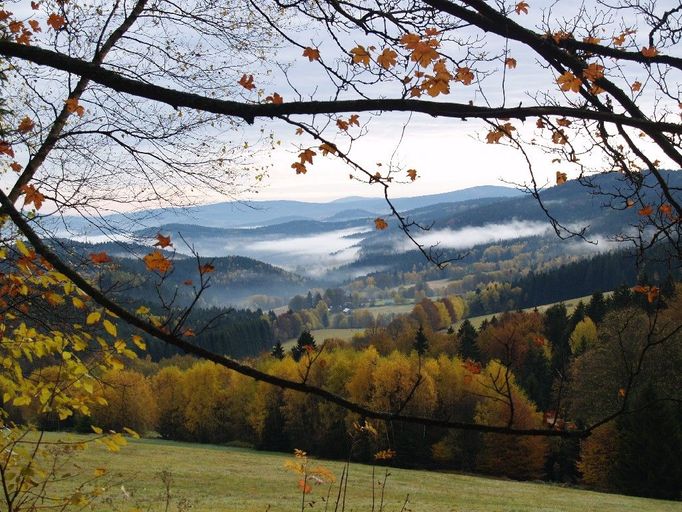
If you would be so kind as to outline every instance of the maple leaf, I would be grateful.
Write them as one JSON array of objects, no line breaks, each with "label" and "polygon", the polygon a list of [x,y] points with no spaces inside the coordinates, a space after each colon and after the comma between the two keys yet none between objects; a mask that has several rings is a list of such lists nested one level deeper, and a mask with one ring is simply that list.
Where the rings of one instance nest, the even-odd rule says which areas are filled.
[{"label": "maple leaf", "polygon": [[206,264],[200,265],[199,268],[199,272],[201,275],[211,273],[215,271],[215,268],[213,264],[207,263]]},{"label": "maple leaf", "polygon": [[636,92],[640,91],[642,86],[641,82],[637,81],[635,81],[631,86],[632,91]]},{"label": "maple leaf", "polygon": [[171,246],[172,248],[173,244],[171,242],[171,237],[169,236],[165,236],[160,233],[159,232],[156,236],[157,242],[153,245],[161,248],[165,248]]},{"label": "maple leaf", "polygon": [[318,147],[321,151],[323,156],[325,156],[328,154],[336,154],[337,150],[337,148],[332,144],[327,143],[325,142]]},{"label": "maple leaf", "polygon": [[318,49],[310,47],[305,47],[303,51],[303,56],[308,58],[310,62],[319,60],[320,58],[320,53]]},{"label": "maple leaf", "polygon": [[440,33],[441,32],[432,27],[430,27],[425,30],[425,35],[430,37],[439,35]]},{"label": "maple leaf", "polygon": [[395,65],[397,61],[397,53],[391,49],[387,48],[382,51],[382,53],[376,58],[377,62],[381,67],[385,69],[389,69]]},{"label": "maple leaf", "polygon": [[359,115],[355,114],[353,114],[349,117],[348,122],[348,123],[350,126],[355,125],[359,127],[360,126],[359,121]]},{"label": "maple leaf", "polygon": [[583,71],[583,77],[591,81],[595,81],[604,77],[604,66],[594,63],[590,63]]},{"label": "maple leaf", "polygon": [[510,69],[514,69],[517,67],[517,63],[516,59],[512,58],[513,57],[509,57],[505,59],[505,66]]},{"label": "maple leaf", "polygon": [[556,184],[559,185],[565,184],[567,181],[567,174],[564,172],[557,171],[556,174]]},{"label": "maple leaf", "polygon": [[317,153],[313,151],[314,150],[308,148],[300,153],[299,152],[300,163],[302,164],[306,164],[304,163],[308,162],[313,165],[313,158]]},{"label": "maple leaf", "polygon": [[153,271],[157,271],[161,273],[165,273],[169,271],[172,265],[171,261],[164,256],[160,251],[157,250],[144,256],[143,260],[148,270]]},{"label": "maple leaf", "polygon": [[34,10],[38,10],[40,6],[40,4],[39,2],[31,1],[31,8]]},{"label": "maple leaf", "polygon": [[10,168],[14,171],[18,173],[20,172],[23,167],[22,166],[22,165],[15,161],[10,164]]},{"label": "maple leaf", "polygon": [[556,144],[565,144],[569,141],[566,135],[562,129],[558,129],[560,130],[555,130],[552,135],[552,142]]},{"label": "maple leaf", "polygon": [[83,106],[79,105],[79,102],[77,98],[70,98],[65,101],[66,109],[68,113],[76,113],[79,117],[83,117],[85,110]]},{"label": "maple leaf", "polygon": [[60,29],[64,26],[65,22],[65,18],[63,16],[53,13],[48,16],[47,22],[47,26],[48,25],[56,31]]},{"label": "maple leaf", "polygon": [[388,226],[387,222],[382,218],[376,218],[374,221],[376,229],[379,230],[383,230],[387,228]]},{"label": "maple leaf", "polygon": [[349,127],[348,122],[340,118],[336,120],[336,124],[339,129],[345,131],[347,131]]},{"label": "maple leaf", "polygon": [[528,14],[528,9],[529,5],[526,1],[522,1],[517,3],[515,7],[515,11],[517,15],[520,15],[521,13]]},{"label": "maple leaf", "polygon": [[243,74],[243,75],[238,82],[241,86],[250,91],[254,89],[255,89],[254,79],[253,75],[249,75]]},{"label": "maple leaf", "polygon": [[557,79],[557,83],[559,84],[561,91],[568,91],[579,92],[582,84],[581,80],[570,71],[567,71],[561,75]]},{"label": "maple leaf", "polygon": [[601,39],[596,37],[591,36],[587,36],[583,38],[583,42],[589,44],[599,44],[601,41]]},{"label": "maple leaf", "polygon": [[470,85],[474,79],[474,75],[470,68],[466,67],[458,67],[455,77],[456,80],[461,82],[465,85]]},{"label": "maple leaf", "polygon": [[0,10],[0,21],[5,21],[10,18],[13,13],[8,11],[2,10]]},{"label": "maple leaf", "polygon": [[499,142],[504,135],[504,132],[498,129],[494,129],[489,132],[486,136],[486,140],[488,144],[495,144],[499,143]]},{"label": "maple leaf", "polygon": [[536,121],[536,127],[540,129],[545,128],[545,122],[540,118],[539,117]]},{"label": "maple leaf", "polygon": [[24,205],[27,205],[33,203],[36,210],[39,210],[41,207],[45,198],[33,185],[25,185],[20,188],[25,195],[24,201]]},{"label": "maple leaf", "polygon": [[9,23],[8,27],[10,30],[10,32],[15,34],[21,32],[24,27],[23,22],[14,20]]},{"label": "maple leaf", "polygon": [[304,130],[300,127],[298,127],[295,132],[295,134],[300,136],[301,135],[303,134]]},{"label": "maple leaf", "polygon": [[352,62],[356,64],[361,64],[369,66],[370,62],[370,55],[368,51],[361,45],[356,46],[358,47],[353,48],[350,52],[352,56]]},{"label": "maple leaf", "polygon": [[417,177],[417,171],[414,169],[409,169],[408,171],[407,169],[407,174],[411,181],[415,181]]},{"label": "maple leaf", "polygon": [[303,164],[299,162],[295,162],[291,164],[291,168],[295,169],[296,170],[296,174],[305,174],[307,173],[307,169],[304,164]]},{"label": "maple leaf", "polygon": [[666,203],[663,203],[659,208],[659,212],[664,215],[672,218],[672,214],[673,210],[671,205]]},{"label": "maple leaf", "polygon": [[282,96],[281,96],[277,93],[275,92],[271,95],[270,95],[265,98],[266,102],[268,102],[272,103],[276,105],[283,104],[284,101]]},{"label": "maple leaf", "polygon": [[560,126],[569,127],[572,123],[571,121],[564,117],[557,120],[557,124]]},{"label": "maple leaf", "polygon": [[650,46],[648,47],[643,47],[640,51],[643,56],[647,58],[652,58],[658,55],[658,51],[654,46]]},{"label": "maple leaf", "polygon": [[38,21],[36,20],[29,20],[28,22],[34,32],[41,32],[42,30]]},{"label": "maple leaf", "polygon": [[89,255],[89,259],[95,264],[101,264],[108,263],[112,261],[108,254],[105,252],[100,252],[96,253],[90,253]]},{"label": "maple leaf", "polygon": [[647,216],[652,215],[653,211],[653,207],[651,205],[647,205],[637,211],[640,216]]},{"label": "maple leaf", "polygon": [[438,54],[435,49],[438,45],[437,40],[430,40],[426,41],[420,41],[412,51],[410,58],[413,62],[417,62],[422,67],[428,67],[432,62],[438,58]]},{"label": "maple leaf", "polygon": [[421,40],[421,38],[418,34],[408,33],[403,35],[400,39],[400,43],[408,49],[413,50],[415,49]]},{"label": "maple leaf", "polygon": [[186,286],[191,286],[193,285],[193,281],[190,279],[188,279],[182,282]]}]

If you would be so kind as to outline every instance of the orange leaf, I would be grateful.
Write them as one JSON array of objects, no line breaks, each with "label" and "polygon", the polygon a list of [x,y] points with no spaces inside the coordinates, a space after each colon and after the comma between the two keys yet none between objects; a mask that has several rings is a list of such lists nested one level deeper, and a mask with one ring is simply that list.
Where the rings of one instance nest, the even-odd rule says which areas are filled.
[{"label": "orange leaf", "polygon": [[319,148],[322,152],[322,155],[325,156],[330,153],[335,154],[337,150],[337,149],[333,144],[325,143],[324,143],[319,146]]},{"label": "orange leaf", "polygon": [[631,86],[632,91],[636,92],[640,91],[642,86],[641,82],[637,81],[635,81]]},{"label": "orange leaf", "polygon": [[5,21],[10,18],[13,13],[4,10],[0,10],[0,21]]},{"label": "orange leaf", "polygon": [[353,48],[350,52],[352,56],[352,62],[356,64],[361,64],[369,66],[370,62],[370,55],[366,49],[361,45],[356,46],[358,47]]},{"label": "orange leaf", "polygon": [[13,158],[15,155],[13,149],[9,143],[5,141],[0,141],[0,154],[5,154]]},{"label": "orange leaf", "polygon": [[28,22],[34,32],[41,32],[42,30],[38,21],[36,20],[29,20]]},{"label": "orange leaf", "polygon": [[557,185],[561,185],[567,182],[567,174],[564,172],[557,171],[556,174],[556,183]]},{"label": "orange leaf", "polygon": [[189,286],[193,285],[193,281],[190,279],[186,279],[188,280],[183,281],[183,284],[187,286]]},{"label": "orange leaf", "polygon": [[522,1],[518,3],[517,3],[515,7],[515,10],[516,14],[520,15],[521,13],[528,14],[528,9],[529,5],[526,1]]},{"label": "orange leaf", "polygon": [[570,71],[567,71],[558,77],[557,81],[562,91],[568,91],[579,92],[582,84],[581,80],[577,77]]},{"label": "orange leaf", "polygon": [[207,263],[206,264],[200,265],[199,268],[199,273],[203,275],[204,274],[206,274],[211,273],[215,271],[215,268],[213,264]]},{"label": "orange leaf", "polygon": [[652,214],[653,213],[653,209],[651,205],[648,205],[642,208],[643,209],[638,210],[638,214],[641,216],[648,216]]},{"label": "orange leaf", "polygon": [[276,105],[283,104],[284,101],[282,95],[281,97],[278,93],[274,92],[272,95],[268,96],[264,99],[268,102],[272,103]]},{"label": "orange leaf", "polygon": [[23,167],[17,162],[15,161],[10,164],[10,168],[14,171],[18,173],[20,172]]},{"label": "orange leaf", "polygon": [[414,169],[409,169],[408,171],[407,169],[407,174],[411,181],[415,181],[417,177],[417,171]]},{"label": "orange leaf", "polygon": [[295,169],[296,170],[296,174],[305,174],[307,173],[307,169],[304,164],[303,164],[299,162],[295,162],[291,164],[291,168]]},{"label": "orange leaf", "polygon": [[171,261],[166,258],[160,251],[156,250],[151,253],[144,256],[143,260],[148,270],[153,271],[158,271],[161,273],[166,273],[170,269],[172,265]]},{"label": "orange leaf", "polygon": [[664,203],[659,208],[659,212],[664,215],[670,217],[672,217],[672,211],[673,213],[672,207],[670,204]]},{"label": "orange leaf", "polygon": [[400,43],[406,47],[407,49],[414,50],[417,46],[421,40],[421,38],[418,34],[408,33],[403,35],[400,39]]},{"label": "orange leaf", "polygon": [[40,5],[40,3],[39,2],[31,1],[31,8],[34,10],[38,10]]},{"label": "orange leaf", "polygon": [[555,130],[552,135],[552,139],[553,143],[562,145],[567,143],[568,139],[563,130],[559,129],[560,130]]},{"label": "orange leaf", "polygon": [[545,128],[545,124],[543,120],[540,118],[539,117],[536,121],[536,127],[540,129]]},{"label": "orange leaf", "polygon": [[559,126],[568,127],[573,123],[571,121],[564,117],[557,120],[557,123]]},{"label": "orange leaf", "polygon": [[159,233],[156,236],[157,242],[153,245],[161,248],[165,248],[171,246],[172,248],[173,244],[171,242],[171,237],[169,236],[165,236]]},{"label": "orange leaf", "polygon": [[337,126],[340,130],[347,131],[349,127],[348,122],[340,118],[336,120],[336,124]]},{"label": "orange leaf", "polygon": [[386,48],[382,52],[377,58],[377,62],[381,67],[385,69],[389,69],[395,65],[397,61],[397,53],[391,49]]},{"label": "orange leaf", "polygon": [[439,35],[440,33],[437,29],[430,27],[425,30],[425,35],[430,37]]},{"label": "orange leaf", "polygon": [[90,253],[89,256],[90,260],[95,264],[101,264],[108,263],[112,261],[108,254],[105,252],[100,252],[96,253]]},{"label": "orange leaf", "polygon": [[302,164],[306,164],[304,163],[308,162],[313,165],[313,158],[317,153],[310,149],[306,149],[299,154],[300,162]]},{"label": "orange leaf", "polygon": [[583,77],[591,81],[595,81],[604,77],[604,66],[594,63],[590,63],[583,71]]},{"label": "orange leaf", "polygon": [[588,36],[583,38],[583,42],[589,44],[598,44],[602,41],[600,40],[602,39],[591,36]]},{"label": "orange leaf", "polygon": [[658,51],[654,46],[650,46],[648,47],[644,47],[641,49],[641,53],[644,57],[651,58],[652,58],[658,55]]},{"label": "orange leaf", "polygon": [[9,28],[11,33],[16,34],[20,32],[21,32],[24,27],[23,22],[15,20],[13,20],[8,24],[8,28]]},{"label": "orange leaf", "polygon": [[626,392],[624,388],[619,388],[618,393],[619,397],[625,398]]},{"label": "orange leaf", "polygon": [[56,31],[60,29],[64,26],[65,22],[65,18],[63,16],[53,13],[48,16],[47,23],[52,28]]},{"label": "orange leaf", "polygon": [[383,230],[387,228],[388,226],[387,222],[382,218],[376,218],[374,222],[377,230]]},{"label": "orange leaf", "polygon": [[355,126],[360,126],[359,121],[359,115],[355,114],[353,114],[349,117],[348,122],[348,123],[350,126],[357,125]]},{"label": "orange leaf", "polygon": [[250,91],[254,89],[255,89],[254,79],[253,75],[249,75],[243,74],[243,75],[238,82],[241,86]]},{"label": "orange leaf", "polygon": [[295,132],[295,134],[300,136],[301,135],[303,134],[304,130],[300,127],[298,127]]},{"label": "orange leaf", "polygon": [[509,68],[510,69],[514,69],[517,67],[517,63],[516,59],[512,58],[513,57],[509,57],[505,59],[505,66]]},{"label": "orange leaf", "polygon": [[33,185],[25,185],[20,188],[25,195],[24,201],[24,205],[27,205],[33,203],[36,210],[39,210],[41,207],[45,198]]},{"label": "orange leaf", "polygon": [[462,82],[465,85],[470,85],[474,79],[474,75],[468,67],[458,67],[455,77],[455,80]]},{"label": "orange leaf", "polygon": [[77,98],[70,98],[65,101],[66,108],[68,113],[76,113],[79,117],[83,117],[85,110],[83,106],[79,105],[79,102]]},{"label": "orange leaf", "polygon": [[305,47],[303,51],[303,56],[308,58],[310,62],[315,61],[320,59],[320,53],[318,49],[309,47]]}]

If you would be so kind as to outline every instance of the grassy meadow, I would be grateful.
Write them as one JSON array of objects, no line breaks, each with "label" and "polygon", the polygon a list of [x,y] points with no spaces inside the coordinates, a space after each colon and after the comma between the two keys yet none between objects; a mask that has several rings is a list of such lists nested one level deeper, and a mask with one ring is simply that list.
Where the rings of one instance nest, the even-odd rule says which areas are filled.
[{"label": "grassy meadow", "polygon": [[[82,480],[91,479],[97,468],[106,468],[107,472],[96,484],[107,488],[100,502],[92,505],[91,510],[106,512],[123,510],[166,511],[166,495],[160,474],[167,470],[172,476],[168,511],[189,510],[193,512],[224,511],[257,512],[298,511],[301,505],[301,494],[297,487],[298,476],[284,468],[284,463],[294,457],[284,454],[254,451],[249,449],[143,439],[133,440],[118,453],[109,453],[96,444],[78,454],[78,467],[66,468]],[[385,491],[384,503],[386,512],[410,511],[415,512],[569,512],[682,512],[682,503],[653,500],[592,492],[541,483],[524,483],[441,472],[431,472],[390,468]],[[351,464],[345,511],[372,511],[372,466]],[[308,497],[316,503],[304,508],[310,511],[324,511],[328,486],[318,485]],[[311,465],[323,465],[339,476],[343,467],[341,462],[311,461]],[[46,440],[65,439],[85,439],[71,434],[49,434]],[[376,467],[375,481],[383,479],[385,468]],[[375,511],[378,511],[380,489],[375,487]],[[70,479],[58,485],[72,488],[75,482]],[[332,498],[328,510],[334,510]],[[330,494],[335,497],[336,487]]]}]

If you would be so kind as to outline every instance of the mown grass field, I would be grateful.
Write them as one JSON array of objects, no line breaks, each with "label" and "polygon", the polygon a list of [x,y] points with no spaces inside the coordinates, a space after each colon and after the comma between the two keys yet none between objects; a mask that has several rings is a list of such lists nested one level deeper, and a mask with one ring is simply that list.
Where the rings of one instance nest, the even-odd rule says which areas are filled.
[{"label": "mown grass field", "polygon": [[[353,336],[358,333],[364,333],[365,329],[363,328],[350,328],[346,329],[316,329],[310,331],[317,343],[317,345],[321,345],[326,339],[335,338],[341,339],[345,341],[351,341]],[[283,345],[285,349],[291,348],[296,342],[298,338],[291,338],[284,342]]]},{"label": "mown grass field", "polygon": [[[107,468],[107,473],[97,484],[107,486],[104,500],[92,505],[91,509],[104,512],[137,508],[146,511],[165,511],[165,493],[159,474],[164,470],[172,473],[170,511],[177,511],[179,503],[191,504],[191,512],[226,511],[263,512],[300,511],[301,495],[297,488],[298,477],[284,468],[285,461],[292,460],[291,456],[240,448],[190,444],[152,440],[130,441],[119,454],[111,454],[96,445],[78,454],[79,479],[91,478],[97,468]],[[405,511],[420,512],[629,512],[682,512],[682,503],[653,500],[592,492],[539,483],[524,483],[447,473],[390,469],[385,493],[385,511],[400,512],[407,498]],[[351,464],[345,511],[372,511],[371,466]],[[313,507],[305,506],[308,511],[326,510],[322,499],[327,493],[327,486],[315,486],[310,498],[317,501]],[[340,476],[342,464],[338,462],[313,461],[313,465],[322,464]],[[85,436],[50,434],[47,439],[53,441],[58,437],[81,438]],[[376,468],[376,479],[383,477],[384,468]],[[65,481],[62,486],[73,485],[74,481]]]}]

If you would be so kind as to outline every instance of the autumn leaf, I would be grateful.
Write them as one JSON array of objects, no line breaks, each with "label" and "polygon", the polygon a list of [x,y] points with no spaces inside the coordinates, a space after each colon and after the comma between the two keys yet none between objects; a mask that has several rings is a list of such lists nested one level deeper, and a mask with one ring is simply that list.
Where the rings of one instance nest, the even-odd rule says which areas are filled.
[{"label": "autumn leaf", "polygon": [[651,46],[647,47],[643,47],[640,51],[643,56],[647,58],[652,58],[657,56],[658,55],[658,51],[654,46]]},{"label": "autumn leaf", "polygon": [[374,221],[376,229],[379,230],[383,230],[387,228],[388,226],[387,222],[382,218],[376,218]]},{"label": "autumn leaf", "polygon": [[583,38],[583,42],[587,44],[599,44],[601,41],[601,39],[596,37],[591,36],[587,36]]},{"label": "autumn leaf", "polygon": [[470,68],[466,67],[458,67],[455,77],[456,80],[463,83],[465,85],[470,85],[474,79],[474,75]]},{"label": "autumn leaf", "polygon": [[539,117],[536,121],[536,127],[540,129],[542,129],[546,126],[544,121],[540,118]]},{"label": "autumn leaf", "polygon": [[28,22],[34,32],[41,32],[42,30],[38,21],[36,20],[29,20]]},{"label": "autumn leaf", "polygon": [[9,143],[5,141],[0,141],[0,154],[4,154],[9,156],[13,158],[15,155],[13,149]]},{"label": "autumn leaf", "polygon": [[557,79],[557,83],[559,84],[561,91],[568,91],[579,92],[582,84],[581,80],[570,71],[567,71],[561,75]]},{"label": "autumn leaf", "polygon": [[563,145],[567,143],[568,139],[566,135],[562,129],[558,129],[560,130],[555,130],[552,135],[552,142],[556,144],[560,144]]},{"label": "autumn leaf", "polygon": [[391,49],[387,48],[382,51],[382,53],[376,58],[377,62],[381,67],[385,69],[389,69],[395,65],[397,61],[397,53]]},{"label": "autumn leaf", "polygon": [[632,91],[634,92],[638,92],[640,91],[642,86],[641,82],[637,81],[635,81],[631,86]]},{"label": "autumn leaf", "polygon": [[626,394],[626,392],[624,388],[619,388],[618,392],[618,396],[622,398],[624,398]]},{"label": "autumn leaf", "polygon": [[421,38],[418,34],[408,33],[401,36],[399,42],[407,49],[414,50],[417,46],[421,40]]},{"label": "autumn leaf", "polygon": [[170,269],[172,265],[171,261],[164,256],[160,251],[156,250],[151,253],[144,256],[143,260],[148,270],[153,271],[157,271],[161,273],[166,273]]},{"label": "autumn leaf", "polygon": [[79,117],[83,117],[85,110],[83,106],[79,105],[79,102],[77,98],[70,98],[65,101],[66,109],[68,113],[76,113]]},{"label": "autumn leaf", "polygon": [[296,135],[299,136],[303,134],[304,130],[300,127],[298,127],[295,132]]},{"label": "autumn leaf", "polygon": [[336,120],[336,124],[339,129],[343,131],[347,131],[349,127],[348,122],[340,118]]},{"label": "autumn leaf", "polygon": [[313,158],[317,153],[313,151],[314,150],[308,148],[300,153],[299,154],[300,164],[304,164],[307,162],[311,164],[313,164]]},{"label": "autumn leaf", "polygon": [[14,171],[18,173],[23,169],[22,165],[15,161],[10,164],[10,168]]},{"label": "autumn leaf", "polygon": [[201,275],[211,273],[215,271],[215,268],[213,264],[207,263],[206,264],[200,265],[199,268],[199,272]]},{"label": "autumn leaf", "polygon": [[521,2],[517,3],[515,7],[515,11],[517,15],[520,15],[521,13],[528,14],[529,3],[522,1]]},{"label": "autumn leaf", "polygon": [[671,205],[666,203],[664,203],[659,207],[659,211],[661,214],[666,216],[672,218],[672,216],[673,210]]},{"label": "autumn leaf", "polygon": [[56,31],[60,29],[64,26],[65,22],[65,18],[63,16],[53,13],[48,16],[47,22],[47,26],[48,25]]},{"label": "autumn leaf", "polygon": [[495,144],[499,143],[499,142],[504,135],[504,132],[498,129],[494,129],[494,130],[489,131],[487,135],[486,136],[486,142],[489,144]]},{"label": "autumn leaf", "polygon": [[255,89],[254,79],[253,75],[249,75],[243,74],[243,75],[238,82],[241,86],[250,91],[254,89]]},{"label": "autumn leaf", "polygon": [[8,27],[10,30],[10,32],[15,34],[21,32],[24,27],[23,22],[15,20],[9,23]]},{"label": "autumn leaf", "polygon": [[171,237],[169,236],[165,236],[160,233],[159,232],[156,236],[157,242],[153,245],[161,248],[172,247],[173,245],[171,242]]},{"label": "autumn leaf", "polygon": [[432,39],[425,41],[420,41],[412,51],[410,58],[412,61],[417,63],[422,67],[428,67],[434,60],[438,59],[439,56],[435,49],[438,47],[438,42]]},{"label": "autumn leaf", "polygon": [[640,216],[648,216],[652,215],[653,211],[653,207],[651,205],[647,205],[637,211]]},{"label": "autumn leaf", "polygon": [[27,116],[22,119],[17,128],[20,133],[24,134],[30,132],[35,127],[35,123]]},{"label": "autumn leaf", "polygon": [[414,169],[409,169],[408,171],[407,169],[407,174],[411,181],[415,181],[417,177],[417,171]]},{"label": "autumn leaf", "polygon": [[8,11],[2,10],[0,10],[0,22],[3,21],[5,21],[10,18],[13,13]]},{"label": "autumn leaf", "polygon": [[325,142],[318,147],[321,151],[323,156],[325,156],[328,154],[336,154],[337,148],[332,144],[331,144]]},{"label": "autumn leaf", "polygon": [[276,105],[283,104],[284,101],[282,96],[281,96],[276,92],[273,93],[273,94],[266,97],[264,101],[269,102]]},{"label": "autumn leaf", "polygon": [[567,174],[564,172],[557,171],[556,174],[556,184],[559,185],[565,184],[567,181]]},{"label": "autumn leaf", "polygon": [[183,285],[187,286],[191,286],[193,285],[193,281],[190,279],[186,279],[188,280],[183,281]]},{"label": "autumn leaf", "polygon": [[505,59],[505,66],[510,69],[514,69],[517,67],[517,63],[516,59],[512,58],[513,57],[509,57]]},{"label": "autumn leaf", "polygon": [[590,63],[583,71],[583,77],[588,80],[595,81],[604,77],[604,66],[594,63]]},{"label": "autumn leaf", "polygon": [[360,126],[359,121],[359,115],[355,114],[353,114],[349,117],[348,122],[348,123],[351,127],[352,126],[354,125],[359,127]]},{"label": "autumn leaf", "polygon": [[364,46],[358,45],[357,47],[353,48],[350,52],[352,56],[352,62],[356,64],[361,64],[369,66],[370,62],[370,55]]},{"label": "autumn leaf", "polygon": [[299,162],[295,162],[291,164],[291,168],[295,169],[296,170],[296,174],[305,174],[307,173],[307,169],[303,163]]},{"label": "autumn leaf", "polygon": [[95,264],[101,264],[108,263],[112,261],[108,254],[105,252],[100,252],[96,253],[90,253],[89,255],[89,259]]},{"label": "autumn leaf", "polygon": [[310,62],[319,60],[320,58],[320,53],[318,49],[309,47],[305,47],[303,51],[303,56],[308,58]]},{"label": "autumn leaf", "polygon": [[101,318],[101,313],[97,311],[89,313],[86,319],[86,324],[88,325],[92,325],[98,322]]},{"label": "autumn leaf", "polygon": [[107,333],[111,335],[112,337],[116,337],[117,335],[117,329],[115,325],[110,321],[108,319],[104,319],[103,321],[103,325]]},{"label": "autumn leaf", "polygon": [[25,194],[24,205],[27,205],[33,203],[36,210],[40,209],[45,199],[44,195],[39,192],[34,186],[29,184],[21,187],[21,191]]},{"label": "autumn leaf", "polygon": [[557,120],[557,123],[559,126],[568,127],[573,123],[568,119],[564,117]]}]

